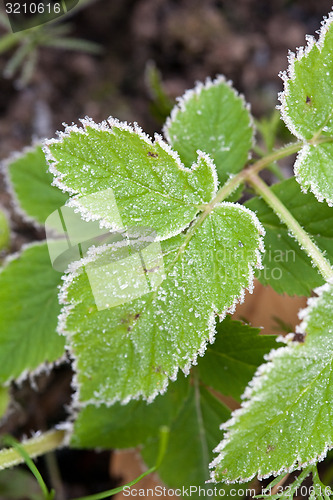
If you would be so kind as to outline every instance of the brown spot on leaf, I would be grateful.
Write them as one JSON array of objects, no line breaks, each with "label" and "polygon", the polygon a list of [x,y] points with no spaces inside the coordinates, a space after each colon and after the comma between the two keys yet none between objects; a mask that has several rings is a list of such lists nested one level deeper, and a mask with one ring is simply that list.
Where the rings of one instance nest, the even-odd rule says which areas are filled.
[{"label": "brown spot on leaf", "polygon": [[166,375],[166,372],[161,369],[163,368],[159,365],[155,367],[153,367],[153,371],[156,373],[164,373],[162,374]]},{"label": "brown spot on leaf", "polygon": [[156,266],[150,269],[143,268],[143,269],[145,273],[153,273],[161,268],[159,267],[161,266]]},{"label": "brown spot on leaf", "polygon": [[141,313],[137,313],[135,314],[131,314],[124,318],[121,318],[120,321],[121,324],[128,325],[127,327],[127,331],[129,332],[133,329],[134,325],[130,323],[132,323],[136,320],[141,316]]},{"label": "brown spot on leaf", "polygon": [[312,102],[310,97],[308,95],[306,98],[306,104],[310,105]]},{"label": "brown spot on leaf", "polygon": [[305,335],[301,333],[295,333],[293,337],[293,341],[295,342],[304,343],[305,339]]},{"label": "brown spot on leaf", "polygon": [[156,153],[149,151],[148,154],[148,156],[154,158],[158,158],[158,153]]},{"label": "brown spot on leaf", "polygon": [[267,455],[268,454],[273,451],[274,451],[276,447],[273,445],[268,445],[266,451]]}]

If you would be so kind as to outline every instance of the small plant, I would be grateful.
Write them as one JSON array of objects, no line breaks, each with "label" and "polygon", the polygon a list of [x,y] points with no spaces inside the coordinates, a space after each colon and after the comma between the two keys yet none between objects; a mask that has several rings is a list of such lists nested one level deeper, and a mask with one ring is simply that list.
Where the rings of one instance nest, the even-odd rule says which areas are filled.
[{"label": "small plant", "polygon": [[[92,42],[78,38],[68,36],[72,30],[72,26],[68,23],[63,23],[55,22],[41,25],[13,33],[11,30],[9,22],[6,14],[0,11],[0,26],[8,32],[0,37],[0,54],[6,53],[16,49],[9,59],[3,71],[3,76],[7,78],[12,78],[19,72],[19,77],[17,83],[19,87],[24,87],[30,83],[37,65],[39,52],[42,47],[49,47],[64,50],[70,50],[81,51],[95,54],[100,52],[101,48],[96,44]],[[87,4],[90,0],[86,0],[83,4]]]},{"label": "small plant", "polygon": [[[333,492],[320,481],[316,466],[333,446],[332,398],[333,298],[333,167],[333,13],[323,23],[318,40],[308,36],[307,46],[290,55],[289,71],[283,75],[284,89],[280,96],[280,115],[297,141],[272,151],[272,138],[278,125],[275,118],[259,126],[270,152],[266,153],[253,144],[253,122],[248,106],[223,77],[200,84],[180,98],[164,128],[165,139],[158,135],[152,140],[137,125],[131,126],[111,118],[98,125],[88,119],[59,133],[59,137],[34,147],[9,160],[5,169],[10,189],[22,214],[31,222],[46,226],[47,242],[32,243],[4,264],[0,277],[0,380],[5,394],[9,382],[39,371],[68,355],[73,364],[75,392],[68,422],[23,444],[30,458],[64,445],[81,448],[127,448],[139,445],[144,462],[152,468],[158,454],[160,428],[170,430],[158,460],[160,479],[180,496],[244,497],[292,499],[310,474],[314,485],[306,493],[310,499],[329,499]],[[254,276],[280,293],[310,296],[307,308],[300,313],[301,323],[295,333],[289,333],[276,349],[275,337],[259,335],[259,329],[230,318],[238,302],[244,300],[246,288],[252,292]],[[267,168],[281,176],[276,162],[297,153],[293,177],[269,187],[258,174]],[[8,448],[0,453],[0,466],[4,468],[22,460],[19,452]],[[277,477],[268,487],[256,491],[247,483],[253,478]],[[232,413],[216,394],[243,400],[241,408]],[[239,204],[245,185],[252,190],[252,199]],[[299,469],[300,474],[284,488],[287,475]]]}]

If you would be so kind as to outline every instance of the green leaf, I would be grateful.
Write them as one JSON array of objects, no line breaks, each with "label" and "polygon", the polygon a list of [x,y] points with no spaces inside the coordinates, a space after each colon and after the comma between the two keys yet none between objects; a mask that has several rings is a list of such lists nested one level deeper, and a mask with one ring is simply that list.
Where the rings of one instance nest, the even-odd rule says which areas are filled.
[{"label": "green leaf", "polygon": [[10,401],[9,388],[7,387],[0,386],[0,418],[4,416],[6,412]]},{"label": "green leaf", "polygon": [[69,205],[77,208],[86,220],[99,220],[102,226],[115,230],[134,227],[149,227],[156,231],[159,239],[164,239],[176,234],[188,226],[200,209],[213,198],[217,188],[217,182],[215,168],[209,157],[200,152],[196,163],[191,170],[184,167],[178,157],[157,134],[154,142],[136,126],[132,128],[113,119],[98,125],[90,120],[82,120],[84,128],[72,127],[67,128],[65,133],[60,135],[60,139],[47,141],[47,152],[51,171],[55,176],[55,184],[72,195]]},{"label": "green leaf", "polygon": [[103,50],[101,46],[96,43],[86,40],[78,38],[70,37],[59,38],[57,37],[53,37],[46,41],[42,45],[44,46],[74,51],[80,51],[89,53],[94,54],[100,54]]},{"label": "green leaf", "polygon": [[48,216],[66,203],[68,197],[51,185],[53,178],[51,174],[47,172],[47,165],[44,154],[40,146],[36,146],[33,148],[27,148],[20,154],[15,156],[7,161],[7,176],[10,188],[17,203],[19,210],[25,219],[40,224],[44,224]]},{"label": "green leaf", "polygon": [[291,54],[289,59],[290,65],[287,73],[283,74],[284,84],[284,91],[280,96],[282,117],[292,133],[302,140],[310,141],[314,138],[314,144],[306,144],[298,155],[295,165],[295,173],[297,180],[306,192],[309,188],[321,202],[325,198],[329,205],[333,205],[333,173],[330,165],[333,157],[333,142],[322,143],[316,144],[318,137],[329,138],[333,136],[333,97],[332,93],[333,77],[333,16],[331,12],[329,16],[324,22],[317,43],[313,37],[307,37],[308,45],[297,50],[297,54]]},{"label": "green leaf", "polygon": [[72,267],[62,289],[62,299],[65,303],[58,329],[67,336],[75,362],[80,402],[111,403],[117,400],[127,401],[140,395],[151,400],[160,392],[164,392],[169,378],[175,379],[179,368],[186,373],[199,354],[203,354],[208,341],[212,342],[215,334],[215,315],[225,316],[243,296],[244,289],[252,286],[253,267],[260,265],[261,229],[253,213],[239,205],[224,203],[214,209],[210,215],[202,219],[186,234],[181,234],[161,243],[140,241],[133,247],[118,244],[92,249],[86,258]]},{"label": "green leaf", "polygon": [[0,41],[0,54],[10,50],[18,43],[20,38],[17,33],[10,33],[6,34],[3,34]]},{"label": "green leaf", "polygon": [[259,335],[260,329],[251,327],[238,321],[232,321],[228,315],[223,322],[217,325],[217,336],[214,344],[208,346],[205,355],[198,363],[198,367],[200,378],[204,383],[227,396],[231,396],[240,401],[242,395],[249,381],[253,376],[257,368],[262,362],[264,355],[276,346],[276,337],[272,335]]},{"label": "green leaf", "polygon": [[40,491],[38,484],[31,473],[32,472],[17,468],[13,470],[2,470],[0,473],[0,492],[1,498],[21,500],[23,498],[27,498],[33,500],[45,500],[45,498]]},{"label": "green leaf", "polygon": [[175,382],[171,384],[166,394],[157,396],[153,403],[149,404],[145,401],[139,400],[130,401],[126,406],[116,403],[110,407],[105,405],[97,406],[91,404],[81,409],[74,424],[70,443],[71,447],[88,448],[128,448],[137,446],[146,442],[149,437],[158,437],[160,427],[170,425],[177,415],[187,396],[190,382],[182,376]]},{"label": "green leaf", "polygon": [[333,448],[333,421],[331,405],[333,394],[332,377],[333,285],[325,285],[317,290],[318,297],[309,299],[308,306],[300,316],[303,320],[297,332],[305,334],[304,342],[298,343],[289,337],[287,346],[271,352],[270,362],[259,369],[246,395],[247,399],[240,410],[235,411],[232,418],[225,426],[227,433],[224,440],[216,450],[221,453],[213,462],[215,469],[211,477],[215,481],[245,481],[258,474],[259,478],[293,471],[315,463],[325,457],[328,449]]},{"label": "green leaf", "polygon": [[[209,477],[209,464],[213,457],[212,449],[216,446],[220,438],[219,424],[230,417],[230,411],[215,397],[203,387],[199,387],[198,383],[194,383],[191,387],[182,409],[170,429],[168,445],[164,458],[158,470],[159,475],[163,482],[173,489],[180,488],[180,495],[184,497],[188,496],[184,490],[191,493],[191,498],[201,498],[204,494],[202,490],[214,490],[214,486],[205,484]],[[143,448],[142,453],[143,458],[149,466],[155,462],[158,449],[158,438],[150,440]],[[227,497],[231,487],[224,485],[218,488],[222,492],[215,495],[207,495],[215,497]],[[231,498],[242,498],[243,496],[236,495]],[[202,489],[199,495],[199,486]]]},{"label": "green leaf", "polygon": [[164,132],[169,143],[179,154],[181,159],[186,166],[190,166],[196,159],[197,150],[202,150],[209,154],[216,166],[220,182],[224,183],[230,175],[239,172],[244,166],[248,159],[249,151],[252,147],[253,133],[251,116],[242,97],[238,95],[228,82],[221,75],[212,81],[208,78],[204,84],[198,83],[194,89],[186,92],[172,112],[171,117],[167,120]]},{"label": "green leaf", "polygon": [[[289,234],[287,228],[278,218],[267,204],[261,198],[255,197],[244,204],[255,212],[266,230],[265,241],[265,253],[263,257],[263,269],[256,272],[257,278],[265,285],[269,285],[279,293],[287,293],[291,295],[301,295],[310,296],[314,288],[323,284],[324,280],[312,264],[310,259]],[[315,197],[311,193],[303,194],[296,180],[292,178],[271,187],[272,192],[277,196],[325,254],[328,259],[333,263],[333,209],[324,204],[319,204]]]},{"label": "green leaf", "polygon": [[147,89],[149,93],[151,99],[150,106],[150,112],[159,122],[163,123],[170,113],[174,105],[172,100],[169,98],[164,89],[163,86],[162,76],[156,65],[154,61],[151,60],[147,62],[145,70],[145,78]]},{"label": "green leaf", "polygon": [[0,251],[8,247],[10,236],[9,228],[7,220],[5,215],[0,209]]},{"label": "green leaf", "polygon": [[[165,395],[159,395],[150,405],[143,401],[132,401],[125,405],[117,403],[110,407],[103,405],[97,407],[91,404],[81,409],[74,424],[71,439],[71,447],[127,448],[147,443],[142,453],[148,464],[154,463],[154,458],[158,448],[158,429],[163,425],[170,426],[169,445],[161,472],[161,477],[168,487],[197,486],[208,488],[203,484],[208,477],[208,467],[203,458],[204,454],[203,441],[207,441],[206,453],[211,461],[213,457],[212,450],[220,440],[219,424],[229,418],[230,412],[206,390],[189,384],[189,379],[182,376],[170,385]],[[275,336],[258,336],[259,330],[227,317],[222,323],[217,326],[218,336],[213,346],[209,346],[204,357],[199,360],[198,365],[194,370],[200,380],[217,390],[222,390],[224,394],[230,394],[238,399],[265,354],[275,344]],[[175,467],[175,458],[184,464],[181,468]],[[223,486],[226,495],[234,487]],[[244,497],[241,491],[235,498]],[[192,497],[197,498],[193,489]],[[200,424],[205,427],[200,431]],[[232,491],[233,499],[236,492]]]},{"label": "green leaf", "polygon": [[64,352],[64,339],[56,333],[57,318],[60,308],[58,301],[58,286],[61,281],[61,275],[52,269],[46,243],[27,246],[22,253],[13,257],[2,270],[0,276],[0,383],[16,378],[28,371],[35,370],[43,363],[56,361]]},{"label": "green leaf", "polygon": [[281,124],[284,126],[281,121],[279,112],[275,109],[268,117],[263,117],[259,120],[256,121],[255,125],[263,140],[265,147],[268,152],[272,152],[277,138],[280,125]]}]

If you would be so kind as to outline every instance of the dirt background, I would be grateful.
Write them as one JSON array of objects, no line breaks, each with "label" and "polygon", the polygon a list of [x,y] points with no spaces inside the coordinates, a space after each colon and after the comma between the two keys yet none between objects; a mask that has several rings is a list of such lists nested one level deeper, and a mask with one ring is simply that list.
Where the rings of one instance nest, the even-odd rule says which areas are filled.
[{"label": "dirt background", "polygon": [[[277,104],[277,93],[282,90],[282,82],[278,75],[280,71],[286,70],[288,50],[304,44],[305,33],[312,34],[319,28],[322,18],[330,11],[332,0],[99,0],[71,17],[72,35],[101,44],[102,52],[97,56],[65,50],[43,49],[39,51],[38,63],[31,82],[24,88],[19,88],[16,79],[7,80],[0,76],[0,159],[30,144],[34,139],[54,136],[55,131],[63,128],[62,123],[77,123],[79,118],[87,115],[99,122],[111,115],[130,122],[136,121],[150,134],[161,129],[162,124],[152,106],[152,93],[147,82],[147,65],[152,61],[161,72],[164,90],[172,101],[197,81],[223,73],[251,104],[253,115],[258,118],[270,114]],[[59,464],[64,486],[64,498],[71,498],[110,488],[133,478],[141,468],[133,453],[120,453],[110,457],[110,453],[76,452],[67,451],[59,454]],[[17,401],[10,418],[3,430],[18,434],[40,428],[46,428],[63,419],[63,405],[70,400],[69,386],[70,372],[69,367],[59,367],[53,375],[36,381],[41,394],[32,393],[27,384],[14,389]],[[266,332],[274,333],[274,322],[270,313],[272,303],[276,313],[285,317],[285,321],[293,325],[297,323],[297,311],[305,300],[278,296],[270,290],[257,287],[255,296],[238,309],[238,315],[245,316],[254,324],[264,326]],[[0,203],[11,217],[12,250],[17,250],[24,241],[43,238],[43,233],[24,223],[14,212],[0,176]],[[0,75],[11,54],[0,56]]]}]

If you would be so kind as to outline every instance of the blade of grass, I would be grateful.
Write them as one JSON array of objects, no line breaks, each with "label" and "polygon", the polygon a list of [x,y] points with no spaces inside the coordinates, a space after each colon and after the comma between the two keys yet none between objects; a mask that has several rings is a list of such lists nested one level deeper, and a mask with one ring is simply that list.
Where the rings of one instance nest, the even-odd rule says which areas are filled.
[{"label": "blade of grass", "polygon": [[30,470],[35,477],[41,489],[46,500],[53,500],[55,492],[53,490],[49,491],[41,475],[36,466],[23,446],[19,443],[11,436],[4,436],[3,441],[6,445],[10,446],[16,450],[22,457]]},{"label": "blade of grass", "polygon": [[160,436],[159,451],[157,459],[155,465],[139,476],[137,478],[122,486],[106,491],[92,495],[75,499],[76,500],[101,500],[121,492],[126,488],[133,486],[146,476],[156,471],[159,467],[164,457],[168,443],[169,431],[169,427],[160,427]]}]

